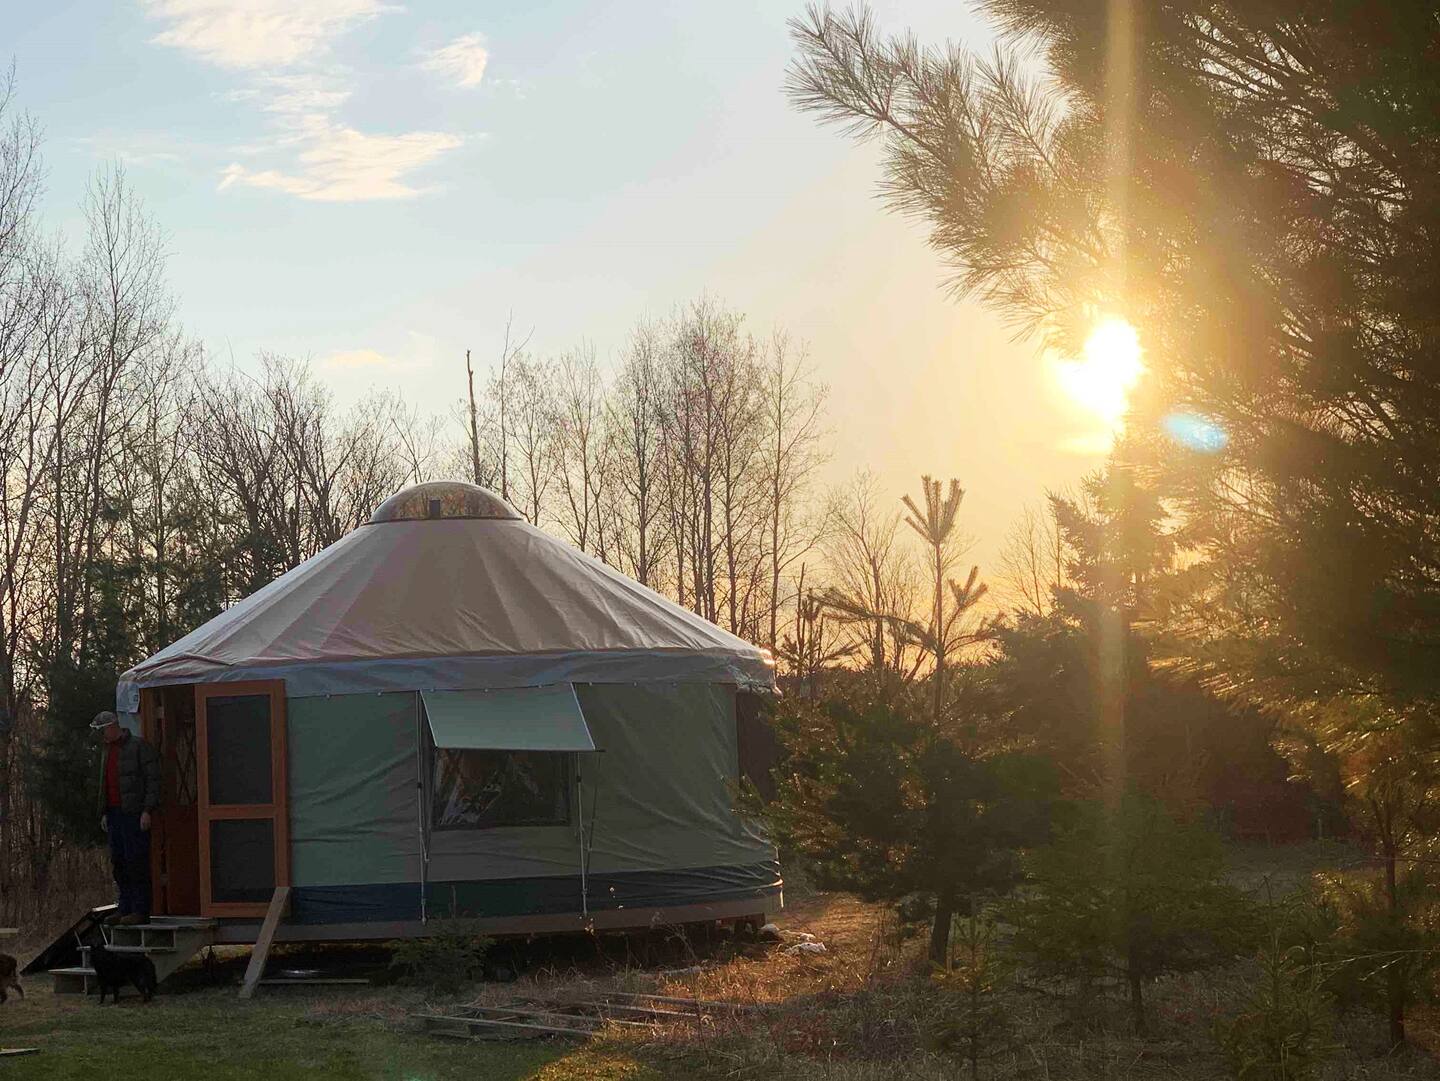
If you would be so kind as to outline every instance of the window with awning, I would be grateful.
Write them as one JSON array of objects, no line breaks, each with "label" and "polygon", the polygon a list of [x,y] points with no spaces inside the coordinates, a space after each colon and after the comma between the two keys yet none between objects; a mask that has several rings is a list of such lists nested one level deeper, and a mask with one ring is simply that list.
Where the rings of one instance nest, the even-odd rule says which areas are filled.
[{"label": "window with awning", "polygon": [[572,685],[479,691],[421,692],[434,749],[430,827],[437,830],[566,825],[570,823],[572,755],[596,749]]},{"label": "window with awning", "polygon": [[436,748],[463,750],[560,752],[588,752],[596,749],[572,684],[478,691],[427,691],[421,693]]}]

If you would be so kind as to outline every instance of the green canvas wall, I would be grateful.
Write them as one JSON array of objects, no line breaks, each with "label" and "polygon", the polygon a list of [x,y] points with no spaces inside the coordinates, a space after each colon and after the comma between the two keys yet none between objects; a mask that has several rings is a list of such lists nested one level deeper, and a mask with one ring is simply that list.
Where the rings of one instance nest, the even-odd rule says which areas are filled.
[{"label": "green canvas wall", "polygon": [[[775,858],[772,846],[731,811],[731,789],[738,772],[733,687],[719,684],[578,685],[577,691],[599,753],[579,756],[580,794],[588,832],[593,837],[590,874],[750,864]],[[416,694],[384,694],[292,699],[288,701],[293,882],[298,886],[419,882]],[[578,818],[569,826],[438,832],[432,835],[428,881],[439,882],[578,874],[580,855]]]},{"label": "green canvas wall", "polygon": [[416,780],[417,696],[413,694],[382,694],[289,699],[287,703],[292,881],[297,886],[419,882],[420,868]]}]

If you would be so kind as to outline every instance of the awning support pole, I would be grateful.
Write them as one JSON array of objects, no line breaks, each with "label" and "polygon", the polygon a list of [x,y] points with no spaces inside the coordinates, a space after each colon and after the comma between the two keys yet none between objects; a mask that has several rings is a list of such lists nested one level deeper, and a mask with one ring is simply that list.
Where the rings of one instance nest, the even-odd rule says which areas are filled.
[{"label": "awning support pole", "polygon": [[420,917],[422,925],[428,923],[427,898],[428,857],[426,778],[426,753],[427,745],[421,697],[418,692],[414,694],[416,717],[417,761],[417,808],[420,848],[419,886],[420,890]]},{"label": "awning support pole", "polygon": [[578,812],[580,869],[582,916],[588,919],[587,851],[586,853],[583,790],[583,778],[579,769],[580,759],[578,754],[573,754],[576,770],[576,789]]}]

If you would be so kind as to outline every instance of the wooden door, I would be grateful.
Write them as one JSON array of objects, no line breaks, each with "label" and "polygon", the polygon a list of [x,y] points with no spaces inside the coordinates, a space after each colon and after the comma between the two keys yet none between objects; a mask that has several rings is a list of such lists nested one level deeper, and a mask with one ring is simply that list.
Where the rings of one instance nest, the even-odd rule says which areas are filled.
[{"label": "wooden door", "polygon": [[198,780],[195,694],[192,684],[141,690],[142,735],[156,748],[161,760],[161,804],[152,815],[151,838],[152,874],[152,914],[191,916],[200,915],[200,893],[198,811]]},{"label": "wooden door", "polygon": [[275,888],[290,885],[284,681],[259,682],[206,684],[196,686],[199,859],[201,912],[207,916],[263,916]]}]

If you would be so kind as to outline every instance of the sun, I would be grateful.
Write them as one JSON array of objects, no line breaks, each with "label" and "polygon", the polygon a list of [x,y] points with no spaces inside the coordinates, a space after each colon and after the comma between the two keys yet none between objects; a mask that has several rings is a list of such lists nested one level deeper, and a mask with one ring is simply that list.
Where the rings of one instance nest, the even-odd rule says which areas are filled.
[{"label": "sun", "polygon": [[1108,316],[1099,320],[1088,336],[1079,359],[1058,362],[1056,374],[1057,382],[1073,402],[1103,422],[1112,431],[1120,429],[1129,407],[1129,395],[1145,372],[1138,335],[1134,327],[1121,317]]}]

